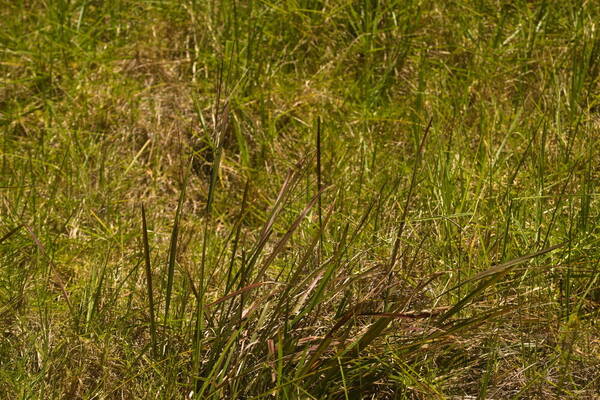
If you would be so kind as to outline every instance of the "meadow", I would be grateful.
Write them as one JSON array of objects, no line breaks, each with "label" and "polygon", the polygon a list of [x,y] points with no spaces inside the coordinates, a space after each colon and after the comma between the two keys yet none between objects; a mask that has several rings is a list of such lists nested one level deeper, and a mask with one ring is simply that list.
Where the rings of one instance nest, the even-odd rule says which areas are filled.
[{"label": "meadow", "polygon": [[600,1],[405,0],[0,0],[0,399],[600,399]]}]

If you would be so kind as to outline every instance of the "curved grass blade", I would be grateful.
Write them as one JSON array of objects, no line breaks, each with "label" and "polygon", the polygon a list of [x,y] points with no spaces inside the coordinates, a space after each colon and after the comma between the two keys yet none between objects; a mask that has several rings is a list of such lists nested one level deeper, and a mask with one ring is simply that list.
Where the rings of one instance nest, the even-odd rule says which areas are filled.
[{"label": "curved grass blade", "polygon": [[484,290],[499,280],[502,276],[508,272],[515,266],[534,258],[552,251],[563,246],[565,244],[559,244],[547,248],[540,251],[516,258],[507,262],[494,266],[461,283],[461,285],[467,282],[480,280],[490,276],[490,278],[480,283],[477,288],[467,294],[456,304],[453,307],[440,317],[439,321],[442,322],[454,315],[464,308],[468,302]]}]

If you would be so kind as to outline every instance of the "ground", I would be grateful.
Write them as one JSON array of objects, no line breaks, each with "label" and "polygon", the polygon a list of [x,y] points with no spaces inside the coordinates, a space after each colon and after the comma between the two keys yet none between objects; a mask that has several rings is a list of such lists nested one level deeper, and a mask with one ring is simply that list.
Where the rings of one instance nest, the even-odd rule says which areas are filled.
[{"label": "ground", "polygon": [[600,218],[599,197],[600,171],[600,3],[593,1],[277,0],[166,1],[8,0],[0,1],[0,169],[0,399],[251,399],[266,398],[289,399],[592,399],[600,397]]}]

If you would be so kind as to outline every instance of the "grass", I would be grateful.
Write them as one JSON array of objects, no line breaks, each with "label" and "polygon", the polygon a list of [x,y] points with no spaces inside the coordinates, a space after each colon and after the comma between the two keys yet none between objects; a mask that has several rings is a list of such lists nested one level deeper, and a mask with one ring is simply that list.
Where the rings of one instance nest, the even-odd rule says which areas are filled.
[{"label": "grass", "polygon": [[594,399],[600,394],[600,209],[599,205],[600,159],[600,6],[595,1],[423,1],[411,0],[151,1],[3,1],[0,8],[0,164],[0,399],[76,399],[192,398],[199,399],[405,399]]}]

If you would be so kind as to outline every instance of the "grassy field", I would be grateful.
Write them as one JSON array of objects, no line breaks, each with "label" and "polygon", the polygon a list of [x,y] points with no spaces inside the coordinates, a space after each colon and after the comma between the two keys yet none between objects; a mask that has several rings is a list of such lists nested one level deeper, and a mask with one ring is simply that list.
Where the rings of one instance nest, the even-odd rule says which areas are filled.
[{"label": "grassy field", "polygon": [[178,1],[0,0],[0,399],[600,399],[600,3],[595,1],[407,0],[188,0]]}]

